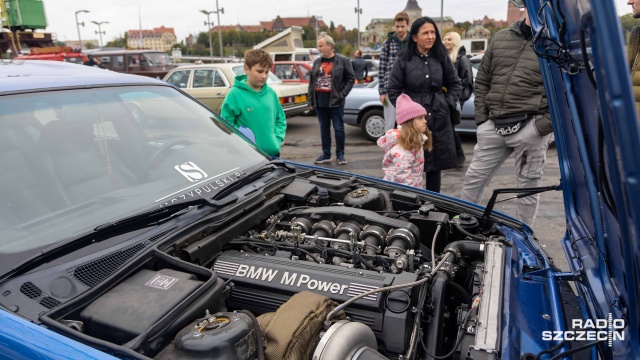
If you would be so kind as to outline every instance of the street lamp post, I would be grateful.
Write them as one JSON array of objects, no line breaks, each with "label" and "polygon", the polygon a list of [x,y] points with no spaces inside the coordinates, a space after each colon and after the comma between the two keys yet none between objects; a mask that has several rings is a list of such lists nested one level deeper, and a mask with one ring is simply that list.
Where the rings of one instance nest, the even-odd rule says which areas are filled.
[{"label": "street lamp post", "polygon": [[207,20],[204,24],[208,26],[209,40],[209,46],[210,52],[211,62],[213,62],[213,56],[212,43],[211,26],[213,25],[210,21],[210,15],[211,13],[215,13],[215,11],[211,11],[201,10],[199,11],[207,16]]},{"label": "street lamp post", "polygon": [[78,14],[81,13],[88,13],[91,11],[85,10],[79,10],[75,12],[75,16],[77,28],[78,36],[80,47],[81,50],[82,48],[82,43],[80,31],[79,27],[80,25],[84,26],[84,22],[80,23],[78,20]]},{"label": "street lamp post", "polygon": [[357,15],[358,20],[357,23],[357,29],[358,39],[357,45],[358,43],[358,49],[360,49],[360,14],[362,14],[362,9],[359,5],[359,0],[357,0],[357,7],[355,8],[355,12]]},{"label": "street lamp post", "polygon": [[319,35],[319,21],[323,19],[323,17],[321,16],[315,16],[315,31],[316,39],[318,39]]},{"label": "street lamp post", "polygon": [[218,0],[216,0],[216,11],[213,12],[217,14],[218,28],[219,41],[220,53],[220,57],[222,58],[224,57],[221,33],[220,13],[224,14],[224,8],[219,8],[218,4]]},{"label": "street lamp post", "polygon": [[100,46],[102,49],[103,45],[102,34],[106,34],[107,33],[101,30],[101,25],[104,24],[109,24],[109,22],[107,21],[98,22],[94,21],[90,21],[93,23],[97,25],[99,30],[94,33],[99,34],[100,38]]}]

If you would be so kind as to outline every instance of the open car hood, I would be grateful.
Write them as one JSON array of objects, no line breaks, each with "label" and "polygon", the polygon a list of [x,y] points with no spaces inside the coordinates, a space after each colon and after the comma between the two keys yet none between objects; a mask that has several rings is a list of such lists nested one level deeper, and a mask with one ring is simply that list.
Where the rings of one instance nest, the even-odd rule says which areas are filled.
[{"label": "open car hood", "polygon": [[639,313],[638,286],[640,282],[640,203],[637,198],[640,193],[640,131],[630,80],[629,68],[624,51],[624,42],[613,1],[593,0],[527,1],[531,22],[537,37],[534,46],[538,53],[544,53],[540,60],[555,133],[567,219],[567,231],[563,244],[575,283],[590,318],[606,318],[611,314],[614,319],[624,319],[627,326],[625,341],[615,341],[612,349],[614,357],[640,353],[638,342],[630,340],[638,338]]}]

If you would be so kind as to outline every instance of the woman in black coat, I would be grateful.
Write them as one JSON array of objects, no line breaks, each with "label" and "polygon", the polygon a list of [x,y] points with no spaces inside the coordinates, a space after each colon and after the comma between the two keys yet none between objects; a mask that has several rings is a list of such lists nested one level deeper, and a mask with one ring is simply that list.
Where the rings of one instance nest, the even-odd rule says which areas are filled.
[{"label": "woman in black coat", "polygon": [[397,98],[404,92],[414,101],[424,106],[428,113],[428,128],[432,131],[433,141],[433,149],[425,154],[426,189],[435,192],[440,192],[441,178],[441,170],[455,168],[457,164],[457,158],[450,112],[450,108],[454,107],[459,98],[462,91],[462,85],[452,62],[448,55],[434,21],[428,17],[423,17],[415,20],[411,27],[407,49],[398,56],[391,72],[387,95],[394,106]]},{"label": "woman in black coat", "polygon": [[[459,78],[460,78],[463,89],[459,99],[461,109],[466,101],[470,98],[474,90],[474,82],[472,68],[471,64],[466,55],[466,50],[464,46],[461,46],[461,38],[459,34],[455,32],[450,32],[444,35],[443,43],[448,53],[450,58],[454,63]],[[458,164],[458,168],[462,166],[465,160],[465,157],[461,142],[459,135],[455,131],[455,125],[461,124],[460,123],[459,119],[452,121],[454,128],[454,136],[456,148]]]}]

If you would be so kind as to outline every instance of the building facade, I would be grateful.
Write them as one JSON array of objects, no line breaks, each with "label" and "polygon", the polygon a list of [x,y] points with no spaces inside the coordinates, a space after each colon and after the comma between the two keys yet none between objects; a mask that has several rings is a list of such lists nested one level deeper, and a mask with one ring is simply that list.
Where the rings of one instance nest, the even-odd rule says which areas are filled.
[{"label": "building facade", "polygon": [[389,32],[393,30],[393,18],[373,18],[370,23],[366,26],[365,31],[360,34],[361,38],[361,44],[364,46],[376,44],[381,43],[386,39]]},{"label": "building facade", "polygon": [[127,47],[130,49],[147,49],[165,51],[170,51],[173,45],[177,43],[177,39],[173,28],[167,28],[162,26],[159,28],[155,28],[152,30],[128,30],[128,36]]},{"label": "building facade", "polygon": [[407,5],[406,5],[404,10],[402,10],[408,14],[410,19],[410,23],[411,23],[416,19],[423,16],[422,14],[422,10],[417,3],[417,0],[408,0]]}]

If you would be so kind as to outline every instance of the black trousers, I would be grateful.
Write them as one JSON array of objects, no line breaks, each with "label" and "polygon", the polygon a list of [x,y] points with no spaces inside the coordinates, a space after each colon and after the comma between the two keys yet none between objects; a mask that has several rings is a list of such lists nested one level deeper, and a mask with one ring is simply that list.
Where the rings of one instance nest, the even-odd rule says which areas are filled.
[{"label": "black trousers", "polygon": [[433,170],[431,171],[427,171],[426,174],[426,188],[427,190],[435,192],[440,193],[441,185],[441,170]]}]

